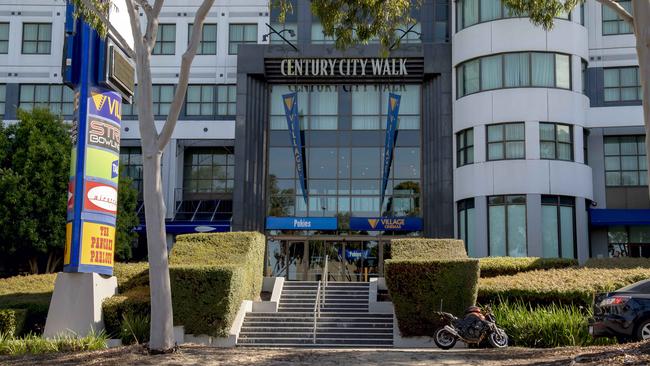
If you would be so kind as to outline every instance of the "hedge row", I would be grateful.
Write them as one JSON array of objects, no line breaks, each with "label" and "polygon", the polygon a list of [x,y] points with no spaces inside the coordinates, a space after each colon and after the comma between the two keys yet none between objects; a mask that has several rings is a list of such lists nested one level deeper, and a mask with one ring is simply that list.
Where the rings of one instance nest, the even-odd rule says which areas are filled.
[{"label": "hedge row", "polygon": [[648,268],[650,268],[650,258],[642,258],[622,257],[620,258],[591,258],[587,260],[584,266],[588,268],[595,268],[618,269]]},{"label": "hedge row", "polygon": [[391,240],[391,258],[395,260],[420,260],[424,259],[431,260],[444,259],[467,258],[467,254],[463,241],[456,239],[438,239],[416,238],[406,238],[404,239],[397,239]]},{"label": "hedge row", "polygon": [[577,267],[578,263],[576,259],[555,258],[521,257],[488,257],[479,259],[481,272],[480,274],[481,278],[485,278],[506,275],[513,275],[518,273],[536,270],[541,270],[562,268]]},{"label": "hedge row", "polygon": [[602,292],[608,292],[624,286],[650,277],[650,269],[608,269],[570,268],[568,269],[553,269],[542,271],[532,271],[520,273],[512,276],[500,276],[489,278],[483,278],[479,281],[478,302],[482,304],[490,304],[497,303],[506,298],[512,301],[522,301],[529,304],[540,305],[555,303],[589,307],[592,305],[594,294]]},{"label": "hedge row", "polygon": [[440,317],[433,311],[443,311],[461,315],[467,307],[474,304],[476,300],[479,271],[479,260],[467,258],[463,241],[452,239],[436,239],[411,238],[391,240],[392,259],[385,262],[385,278],[394,306],[400,332],[405,336],[427,336],[440,325]]},{"label": "hedge row", "polygon": [[0,309],[0,334],[5,335],[13,336],[17,336],[22,333],[25,322],[27,315],[27,311],[24,309]]},{"label": "hedge row", "polygon": [[[246,299],[257,299],[261,289],[265,240],[263,235],[258,233],[238,232],[237,233],[195,234],[179,236],[170,256],[170,279],[171,283],[174,324],[183,325],[187,333],[220,336],[226,335],[242,301]],[[122,272],[128,279],[120,279],[117,273],[122,293],[103,302],[104,319],[107,332],[114,335],[119,333],[124,314],[145,316],[149,314],[150,304],[148,281],[148,271],[144,268],[131,267]]]},{"label": "hedge row", "polygon": [[12,309],[16,310],[21,309],[25,311],[25,318],[22,329],[15,329],[18,334],[33,332],[38,333],[42,332],[44,327],[56,277],[56,274],[44,274],[42,275],[18,276],[2,279],[0,279],[0,309]]},{"label": "hedge row", "polygon": [[387,260],[385,264],[385,279],[394,305],[400,331],[405,336],[430,336],[432,331],[440,325],[440,318],[433,311],[443,311],[458,315],[462,314],[467,307],[476,304],[477,286],[479,275],[479,265],[477,259],[449,259],[447,260],[411,260],[405,261]]}]

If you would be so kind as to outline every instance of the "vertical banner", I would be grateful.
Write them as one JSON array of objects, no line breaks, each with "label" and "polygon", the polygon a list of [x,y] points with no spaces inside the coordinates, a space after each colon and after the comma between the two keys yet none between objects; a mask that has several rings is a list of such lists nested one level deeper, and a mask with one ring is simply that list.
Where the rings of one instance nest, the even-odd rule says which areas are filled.
[{"label": "vertical banner", "polygon": [[94,272],[102,274],[111,275],[113,271],[115,232],[117,208],[121,111],[122,96],[116,92],[98,88],[85,88],[89,93],[78,91],[75,95],[75,119],[79,125],[76,142],[72,154],[73,170],[71,169],[68,191],[68,224],[66,228],[66,242],[64,260],[64,272]]},{"label": "vertical banner", "polygon": [[293,93],[282,95],[286,119],[287,119],[289,133],[293,149],[295,163],[299,178],[305,204],[307,204],[307,196],[305,175],[304,168],[304,161],[302,151],[302,141],[300,131],[300,126],[297,99],[297,93]]},{"label": "vertical banner", "polygon": [[380,211],[383,204],[393,158],[393,154],[397,135],[398,121],[398,116],[401,96],[390,92],[388,102],[388,106],[384,153],[382,185]]}]

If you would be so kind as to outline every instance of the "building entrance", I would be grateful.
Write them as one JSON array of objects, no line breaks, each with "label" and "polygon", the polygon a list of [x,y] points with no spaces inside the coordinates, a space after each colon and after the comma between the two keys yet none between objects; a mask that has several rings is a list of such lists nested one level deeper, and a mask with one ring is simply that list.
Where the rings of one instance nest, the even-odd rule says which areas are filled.
[{"label": "building entrance", "polygon": [[266,276],[284,277],[288,280],[311,281],[322,280],[325,275],[324,270],[325,258],[328,257],[328,275],[329,281],[349,282],[367,282],[374,277],[383,277],[383,268],[384,260],[390,258],[390,247],[389,240],[384,240],[374,237],[365,236],[352,238],[351,237],[333,237],[295,238],[277,238],[269,237],[267,247],[267,261]]}]

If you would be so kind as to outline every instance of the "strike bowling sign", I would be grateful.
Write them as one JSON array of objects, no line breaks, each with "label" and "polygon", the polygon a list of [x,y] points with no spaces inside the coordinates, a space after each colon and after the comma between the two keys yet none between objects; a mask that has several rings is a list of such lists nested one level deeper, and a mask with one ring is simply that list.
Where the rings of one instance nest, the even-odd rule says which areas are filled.
[{"label": "strike bowling sign", "polygon": [[64,260],[64,272],[94,272],[102,274],[112,275],[113,268],[118,188],[121,109],[122,96],[118,93],[104,89],[91,88],[86,99],[86,103],[75,103],[75,117],[80,121],[77,140],[73,152],[72,162],[74,166],[71,170],[68,191],[68,223],[66,227],[66,240]]}]

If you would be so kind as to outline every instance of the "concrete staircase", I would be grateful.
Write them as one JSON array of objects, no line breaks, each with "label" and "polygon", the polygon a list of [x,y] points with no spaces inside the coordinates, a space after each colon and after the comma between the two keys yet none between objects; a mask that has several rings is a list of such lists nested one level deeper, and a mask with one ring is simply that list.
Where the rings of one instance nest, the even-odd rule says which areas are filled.
[{"label": "concrete staircase", "polygon": [[237,341],[237,346],[292,346],[307,347],[311,346],[324,347],[393,347],[393,314],[374,314],[368,312],[369,283],[352,283],[330,282],[321,294],[325,295],[324,305],[321,309],[321,315],[317,320],[316,335],[314,343],[314,306],[317,296],[318,282],[285,282],[282,291],[277,312],[256,313],[252,312],[247,313]]}]

